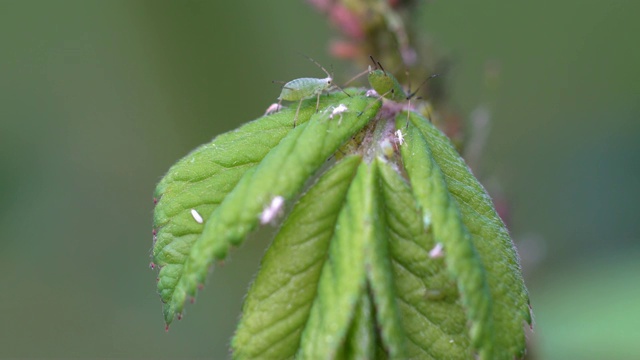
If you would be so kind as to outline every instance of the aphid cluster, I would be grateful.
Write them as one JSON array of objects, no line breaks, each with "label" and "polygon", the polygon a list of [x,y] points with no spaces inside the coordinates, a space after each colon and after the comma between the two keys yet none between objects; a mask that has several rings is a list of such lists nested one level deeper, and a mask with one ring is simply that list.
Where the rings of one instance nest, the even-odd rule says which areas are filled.
[{"label": "aphid cluster", "polygon": [[[431,75],[413,92],[405,90],[394,76],[386,71],[380,63],[370,56],[373,66],[369,65],[368,69],[353,78],[348,83],[363,75],[368,73],[368,81],[371,87],[366,93],[366,97],[376,97],[380,100],[389,100],[385,108],[393,114],[403,111],[411,111],[411,100],[422,86],[429,80],[439,75],[437,74]],[[316,96],[316,113],[319,107],[320,95],[334,87],[344,91],[338,86],[333,83],[333,76],[321,65],[311,58],[306,57],[324,71],[327,76],[326,78],[298,78],[285,83],[278,98],[278,102],[270,105],[267,109],[265,115],[279,111],[282,107],[282,101],[299,101],[294,118],[294,126],[295,128],[301,105],[303,100]],[[336,106],[329,106],[324,112],[330,112],[329,119],[339,116],[339,124],[343,115],[348,109],[343,103]],[[396,146],[402,146],[405,140],[402,130],[397,130],[391,140]],[[362,115],[366,108],[357,115]]]}]

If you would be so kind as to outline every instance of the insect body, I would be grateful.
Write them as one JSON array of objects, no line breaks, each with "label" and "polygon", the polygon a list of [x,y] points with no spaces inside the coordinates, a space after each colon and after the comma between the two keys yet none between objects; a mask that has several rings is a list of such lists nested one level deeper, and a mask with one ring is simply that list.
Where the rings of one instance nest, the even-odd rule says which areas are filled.
[{"label": "insect body", "polygon": [[414,97],[420,88],[429,80],[434,77],[438,76],[438,74],[430,75],[413,93],[407,93],[393,75],[386,72],[380,63],[374,60],[372,56],[369,56],[374,64],[375,68],[369,67],[368,76],[368,80],[373,89],[382,97],[396,102],[407,101]]},{"label": "insect body", "polygon": [[283,87],[278,100],[283,101],[281,100],[293,101],[302,100],[321,95],[325,90],[329,90],[332,85],[332,79],[330,75],[329,77],[323,79],[313,78],[303,78],[295,79],[286,83]]},{"label": "insect body", "polygon": [[403,101],[410,99],[410,96],[406,94],[404,90],[396,78],[392,75],[386,73],[380,64],[373,62],[377,67],[373,69],[369,66],[368,81],[372,87],[380,96],[396,102]]},{"label": "insect body", "polygon": [[[411,109],[410,100],[416,95],[418,91],[426,82],[434,77],[438,76],[438,74],[430,75],[413,93],[407,93],[400,84],[398,80],[391,74],[387,73],[379,62],[375,61],[371,55],[370,57],[375,67],[373,68],[369,65],[368,80],[371,86],[376,93],[379,94],[380,99],[385,98],[392,101],[400,103],[405,101],[409,103],[408,109]],[[403,140],[403,139],[398,136],[401,145]]]},{"label": "insect body", "polygon": [[337,85],[333,84],[333,77],[327,70],[314,60],[308,57],[307,58],[323,70],[327,74],[327,78],[303,78],[295,79],[284,84],[280,95],[278,98],[278,107],[283,100],[290,101],[299,101],[298,107],[294,119],[294,128],[295,126],[302,101],[317,96],[316,111],[318,111],[320,95],[324,92],[329,90],[334,86],[340,89]]}]

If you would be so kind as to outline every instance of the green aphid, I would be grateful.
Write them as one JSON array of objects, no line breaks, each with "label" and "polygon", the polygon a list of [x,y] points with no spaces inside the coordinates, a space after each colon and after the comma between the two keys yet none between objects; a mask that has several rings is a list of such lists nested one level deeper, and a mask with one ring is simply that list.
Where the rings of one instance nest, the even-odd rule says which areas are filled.
[{"label": "green aphid", "polygon": [[415,96],[420,88],[429,80],[434,77],[438,76],[438,74],[432,75],[428,78],[412,93],[407,93],[393,75],[386,72],[380,63],[374,60],[373,56],[369,56],[374,64],[375,68],[369,66],[368,77],[369,85],[378,93],[380,97],[388,99],[397,102],[408,101]]},{"label": "green aphid", "polygon": [[[430,75],[414,92],[410,93],[406,92],[395,77],[391,74],[386,72],[380,63],[370,56],[375,68],[369,66],[368,73],[368,80],[372,88],[378,95],[380,99],[384,98],[397,103],[405,102],[405,100],[408,104],[404,110],[407,110],[407,128],[409,123],[409,111],[411,111],[410,101],[417,93],[420,88],[429,80],[439,75],[438,74]],[[397,136],[397,140],[401,145],[403,140],[401,131]]]},{"label": "green aphid", "polygon": [[299,101],[294,120],[294,128],[296,124],[299,111],[303,100],[317,96],[316,111],[318,111],[320,95],[324,92],[330,90],[333,86],[345,92],[341,88],[334,84],[332,75],[327,70],[314,60],[311,57],[304,56],[318,66],[327,74],[327,78],[301,78],[295,79],[284,84],[280,95],[278,98],[278,109],[283,100],[290,101]]}]

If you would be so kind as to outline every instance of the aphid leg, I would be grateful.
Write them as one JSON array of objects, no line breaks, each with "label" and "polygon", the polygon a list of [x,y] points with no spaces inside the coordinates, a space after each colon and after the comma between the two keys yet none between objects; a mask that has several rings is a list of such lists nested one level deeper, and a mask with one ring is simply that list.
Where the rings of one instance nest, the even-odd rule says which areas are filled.
[{"label": "aphid leg", "polygon": [[317,98],[316,107],[316,111],[314,112],[318,113],[319,106],[319,102],[321,93],[319,92],[318,91]]},{"label": "aphid leg", "polygon": [[343,89],[337,85],[335,84],[332,85],[334,86],[343,92],[349,97],[351,97],[351,95],[349,94]]},{"label": "aphid leg", "polygon": [[294,119],[293,127],[295,128],[297,124],[297,119],[301,106],[303,99],[301,99],[297,108]]},{"label": "aphid leg", "polygon": [[410,103],[411,99],[409,97],[408,101],[407,110],[407,120],[405,128],[405,131],[409,130],[408,129],[409,124],[410,120],[410,112],[411,107]]},{"label": "aphid leg", "polygon": [[360,116],[374,104],[378,101],[380,101],[388,94],[394,90],[392,89],[379,96],[376,100],[365,107],[357,116],[358,117]]},{"label": "aphid leg", "polygon": [[405,129],[408,129],[409,121],[409,112],[411,108],[410,106],[410,102],[413,97],[417,94],[421,87],[427,83],[431,79],[439,76],[439,74],[433,74],[426,79],[417,87],[415,91],[410,93],[407,97],[408,106],[407,113],[407,124]]},{"label": "aphid leg", "polygon": [[343,84],[343,87],[347,87],[346,86],[360,77],[368,73],[370,71],[367,69],[353,77]]},{"label": "aphid leg", "polygon": [[407,83],[408,88],[407,89],[407,93],[410,94],[407,98],[407,122],[405,127],[405,131],[407,131],[410,120],[410,116],[409,112],[411,108],[411,97],[412,97],[410,77],[409,70],[405,70],[405,74],[407,79]]}]

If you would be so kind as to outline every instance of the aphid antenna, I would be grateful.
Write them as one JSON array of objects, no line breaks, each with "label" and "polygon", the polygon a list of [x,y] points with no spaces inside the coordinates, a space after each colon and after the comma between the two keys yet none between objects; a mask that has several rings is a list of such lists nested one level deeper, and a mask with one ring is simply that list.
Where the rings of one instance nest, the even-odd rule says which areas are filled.
[{"label": "aphid antenna", "polygon": [[359,112],[357,116],[359,117],[360,116],[366,111],[374,104],[378,101],[382,101],[383,98],[388,94],[394,91],[391,89],[378,97],[375,101],[371,103],[361,111]]},{"label": "aphid antenna", "polygon": [[409,100],[414,97],[423,85],[424,85],[430,80],[434,78],[439,76],[441,74],[433,74],[423,81],[416,89],[416,90],[409,95],[407,96],[407,100]]},{"label": "aphid antenna", "polygon": [[333,84],[333,86],[334,86],[343,92],[349,97],[350,97],[352,96],[348,93],[342,88],[336,84]]},{"label": "aphid antenna", "polygon": [[[435,77],[439,76],[439,74],[433,74],[426,79],[417,87],[415,91],[409,94],[406,99],[408,103],[407,116],[407,122],[404,130],[408,129],[410,121],[410,114],[409,114],[411,107],[411,100],[418,92],[422,86],[426,84],[429,80]],[[407,79],[409,79],[409,76],[407,76]]]},{"label": "aphid antenna", "polygon": [[370,71],[367,69],[362,72],[356,75],[343,84],[343,86],[346,86],[360,77],[368,73]]},{"label": "aphid antenna", "polygon": [[331,63],[330,67],[331,66],[332,73],[330,77],[332,78],[332,86],[334,86],[343,92],[349,97],[351,97],[346,91],[335,83],[335,81],[333,81],[333,66]]},{"label": "aphid antenna", "polygon": [[333,86],[337,87],[340,90],[350,97],[351,96],[333,81],[333,73],[331,73],[325,69],[322,65],[312,58],[304,54],[300,54],[315,64],[321,69],[322,69],[331,81]]},{"label": "aphid antenna", "polygon": [[377,65],[375,60],[371,54],[370,56],[369,56],[374,65],[374,66],[377,70]]},{"label": "aphid antenna", "polygon": [[[372,55],[369,56],[374,66],[374,70],[377,70],[379,68],[383,70],[384,73],[384,69],[382,69],[382,68],[379,62],[378,62],[374,59]],[[386,72],[385,73],[386,75]]]},{"label": "aphid antenna", "polygon": [[323,66],[316,61],[310,57],[304,54],[300,54],[315,64],[321,69],[324,71],[327,76],[333,80],[333,74],[329,73]]},{"label": "aphid antenna", "polygon": [[382,66],[380,62],[375,60],[371,54],[370,57],[370,58],[374,64],[375,68],[375,69],[379,69],[382,70],[385,75],[387,75],[385,70],[383,66]]},{"label": "aphid antenna", "polygon": [[[405,128],[406,129],[408,129],[409,123],[410,122],[409,113],[411,106],[411,99],[415,96],[422,86],[428,82],[431,79],[435,77],[439,76],[439,74],[434,74],[430,76],[417,87],[415,91],[409,94],[406,99],[408,103],[407,118],[407,124]],[[421,97],[416,98],[421,100]],[[407,79],[409,79],[409,76],[407,76]]]}]

